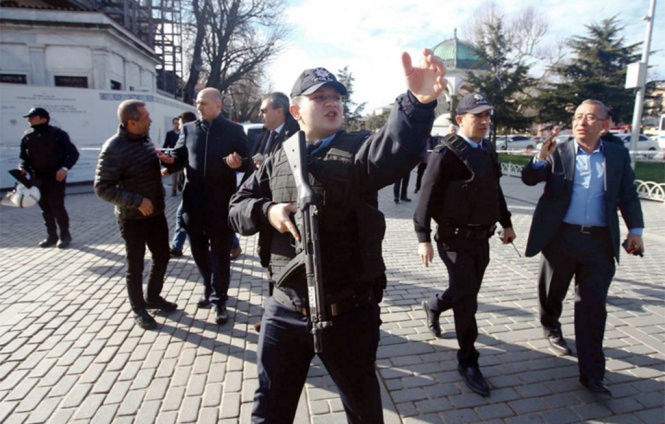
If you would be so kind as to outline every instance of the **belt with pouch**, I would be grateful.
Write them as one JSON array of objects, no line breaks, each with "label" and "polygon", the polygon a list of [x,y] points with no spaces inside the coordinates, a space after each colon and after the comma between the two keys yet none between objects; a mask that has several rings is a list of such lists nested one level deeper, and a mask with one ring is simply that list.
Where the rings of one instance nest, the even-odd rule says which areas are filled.
[{"label": "belt with pouch", "polygon": [[481,225],[458,225],[448,222],[440,224],[439,228],[442,238],[450,237],[451,236],[466,239],[486,239],[491,237],[494,233],[496,229],[496,225],[489,226]]},{"label": "belt with pouch", "polygon": [[[334,301],[326,304],[330,318],[338,316],[362,306],[374,300],[374,295],[372,290],[368,288],[367,290],[349,292],[345,292],[340,295],[332,296]],[[297,312],[302,315],[308,317],[309,315],[309,309],[307,300],[299,297],[293,293],[288,293],[276,286],[273,291],[272,297],[276,302],[290,310]]]}]

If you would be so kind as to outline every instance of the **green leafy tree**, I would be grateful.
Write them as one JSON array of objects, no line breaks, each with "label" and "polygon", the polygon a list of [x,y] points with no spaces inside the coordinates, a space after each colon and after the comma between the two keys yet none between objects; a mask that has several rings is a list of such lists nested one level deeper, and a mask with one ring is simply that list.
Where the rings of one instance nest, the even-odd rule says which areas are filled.
[{"label": "green leafy tree", "polygon": [[350,130],[358,130],[361,126],[361,115],[366,103],[357,104],[351,100],[355,79],[352,74],[346,65],[344,68],[338,71],[336,76],[339,82],[343,84],[346,88],[348,93],[343,98],[343,103],[345,123],[345,127]]},{"label": "green leafy tree", "polygon": [[529,102],[528,90],[534,85],[533,79],[528,76],[529,66],[518,60],[510,57],[512,46],[511,37],[504,28],[503,17],[495,11],[480,22],[481,26],[476,28],[476,52],[480,59],[488,67],[488,72],[467,73],[467,85],[473,90],[484,94],[494,107],[494,130],[492,136],[493,143],[497,127],[502,132],[519,131],[527,129],[531,123],[531,119],[523,114]]},{"label": "green leafy tree", "polygon": [[629,122],[632,115],[634,100],[634,91],[624,88],[627,65],[638,60],[637,49],[641,43],[626,45],[621,33],[625,27],[618,25],[616,16],[603,20],[598,24],[586,25],[588,36],[575,36],[566,43],[571,50],[570,61],[554,66],[552,72],[558,79],[544,90],[538,98],[538,103],[540,110],[539,120],[543,122],[568,122],[570,118],[570,108],[589,98],[600,100],[613,110],[617,122]]}]

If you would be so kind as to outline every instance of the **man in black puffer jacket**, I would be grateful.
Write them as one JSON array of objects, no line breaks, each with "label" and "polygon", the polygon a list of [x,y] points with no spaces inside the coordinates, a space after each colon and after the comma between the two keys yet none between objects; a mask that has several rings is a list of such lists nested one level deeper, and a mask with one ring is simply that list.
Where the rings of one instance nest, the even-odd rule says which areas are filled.
[{"label": "man in black puffer jacket", "polygon": [[[122,102],[118,108],[118,118],[121,123],[117,133],[104,143],[97,164],[94,186],[97,196],[115,205],[115,212],[121,234],[125,242],[127,262],[126,282],[130,302],[136,323],[144,329],[156,329],[156,321],[145,309],[159,309],[165,312],[171,312],[177,309],[177,304],[167,301],[160,295],[169,258],[168,227],[164,212],[165,207],[164,194],[160,170],[160,163],[153,145],[148,136],[151,122],[150,116],[143,102],[131,99]],[[142,278],[146,245],[152,254],[153,264],[150,272],[146,297],[144,301],[142,287]]]}]

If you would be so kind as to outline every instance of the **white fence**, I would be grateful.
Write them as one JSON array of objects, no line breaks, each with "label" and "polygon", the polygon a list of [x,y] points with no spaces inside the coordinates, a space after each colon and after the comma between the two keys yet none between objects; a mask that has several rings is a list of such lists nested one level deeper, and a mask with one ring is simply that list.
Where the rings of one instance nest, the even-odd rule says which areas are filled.
[{"label": "white fence", "polygon": [[[650,181],[643,181],[636,178],[635,182],[637,186],[637,191],[640,198],[654,201],[665,202],[665,183],[658,183]],[[502,174],[514,177],[520,177],[523,165],[513,164],[515,163],[501,163]]]}]

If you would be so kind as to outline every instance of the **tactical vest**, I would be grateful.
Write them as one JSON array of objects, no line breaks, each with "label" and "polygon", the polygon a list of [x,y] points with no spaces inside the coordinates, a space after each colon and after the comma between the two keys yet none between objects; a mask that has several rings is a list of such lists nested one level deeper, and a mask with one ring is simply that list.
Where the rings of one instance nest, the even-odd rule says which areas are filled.
[{"label": "tactical vest", "polygon": [[441,144],[450,151],[465,165],[471,175],[468,179],[458,179],[449,182],[445,190],[442,212],[443,220],[459,225],[480,225],[493,226],[499,219],[499,180],[501,173],[495,151],[491,145],[484,143],[485,148],[472,148],[462,137],[455,135],[447,136]]},{"label": "tactical vest", "polygon": [[[381,245],[385,232],[385,222],[383,214],[377,209],[377,193],[364,193],[357,179],[354,158],[365,138],[365,134],[339,132],[326,150],[308,156],[309,183],[316,196],[318,205],[322,271],[324,285],[329,294],[364,284],[372,285],[383,273],[385,269],[381,253]],[[297,203],[297,189],[285,152],[281,149],[274,154],[274,163],[270,184],[273,203],[291,202]],[[271,264],[273,275],[279,275],[283,268],[296,254],[295,241],[291,235],[274,232],[271,247]],[[305,288],[304,280],[301,287],[291,287],[301,294]]]}]

